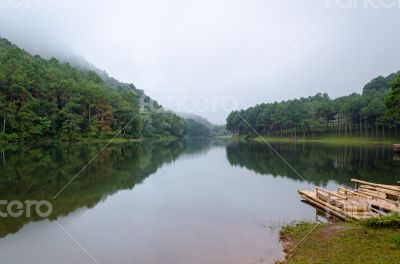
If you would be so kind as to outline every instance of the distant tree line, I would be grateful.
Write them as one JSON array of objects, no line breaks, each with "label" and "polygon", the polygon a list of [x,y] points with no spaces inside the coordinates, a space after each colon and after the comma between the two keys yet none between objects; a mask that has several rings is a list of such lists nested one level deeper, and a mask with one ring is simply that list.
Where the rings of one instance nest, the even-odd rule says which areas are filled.
[{"label": "distant tree line", "polygon": [[229,131],[227,131],[224,125],[217,125],[212,123],[205,118],[194,114],[182,113],[178,114],[185,119],[186,125],[186,136],[189,137],[220,137],[224,136],[229,135]]},{"label": "distant tree line", "polygon": [[[379,76],[364,86],[362,94],[354,93],[350,95],[332,99],[326,94],[319,93],[310,97],[271,103],[265,103],[243,110],[231,112],[227,119],[226,128],[232,133],[240,135],[256,135],[251,126],[260,134],[272,136],[314,136],[326,134],[335,134],[339,136],[354,136],[380,138],[399,136],[400,112],[400,72],[385,77]],[[242,118],[248,122],[250,126],[245,123]]]},{"label": "distant tree line", "polygon": [[[121,136],[134,138],[147,137],[160,137],[167,136],[182,137],[185,133],[185,121],[170,111],[154,111],[148,107],[142,114],[139,107],[140,98],[144,97],[148,101],[152,101],[141,90],[137,90],[133,84],[123,84],[112,78],[103,78],[95,71],[79,69],[67,63],[61,63],[56,59],[45,60],[39,56],[33,56],[4,39],[0,37],[0,141],[34,140],[40,138],[54,138],[64,140],[75,140],[83,137],[92,138],[111,137],[123,129]],[[161,106],[155,104],[158,108],[162,110]]]},{"label": "distant tree line", "polygon": [[186,136],[189,137],[193,137],[206,138],[211,136],[211,129],[204,124],[200,122],[193,119],[187,119],[185,120],[186,124],[186,127],[187,131]]}]

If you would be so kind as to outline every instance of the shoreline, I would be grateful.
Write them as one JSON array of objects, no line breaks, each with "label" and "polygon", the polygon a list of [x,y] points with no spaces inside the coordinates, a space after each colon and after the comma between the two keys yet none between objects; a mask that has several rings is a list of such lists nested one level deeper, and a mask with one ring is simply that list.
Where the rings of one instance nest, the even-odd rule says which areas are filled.
[{"label": "shoreline", "polygon": [[[267,135],[253,137],[234,135],[228,135],[224,136],[209,137],[217,139],[235,141],[265,143],[266,140],[269,143],[311,143],[328,144],[351,145],[360,145],[364,144],[379,145],[389,145],[400,144],[400,138],[390,138],[382,139],[359,137],[343,137],[335,136],[301,137],[293,138],[295,137],[287,137],[265,136]],[[113,138],[80,138],[72,141],[57,139],[51,139],[39,140],[38,142],[28,141],[18,141],[12,142],[0,141],[0,147],[23,145],[48,144],[76,144],[99,143],[108,143]],[[115,138],[111,143],[118,143],[141,142],[148,141],[159,142],[179,140],[181,138],[173,137],[166,137],[145,138]]]},{"label": "shoreline", "polygon": [[390,138],[382,139],[359,137],[349,137],[329,136],[307,137],[296,137],[298,138],[290,137],[276,137],[274,136],[270,137],[263,135],[264,136],[250,137],[233,135],[230,140],[237,141],[248,141],[260,143],[265,143],[266,140],[269,143],[312,143],[329,144],[352,145],[372,144],[377,145],[377,144],[386,145],[400,144],[400,138]]},{"label": "shoreline", "polygon": [[145,142],[149,141],[157,143],[158,142],[167,142],[172,141],[179,140],[179,138],[173,137],[156,137],[154,138],[116,138],[112,140],[112,138],[81,138],[73,141],[69,141],[57,139],[50,139],[40,140],[36,142],[32,141],[5,142],[0,142],[0,149],[14,148],[21,146],[32,146],[44,144],[65,144],[70,145],[93,144],[99,144],[103,143],[107,144],[107,143],[111,144],[134,143]]}]

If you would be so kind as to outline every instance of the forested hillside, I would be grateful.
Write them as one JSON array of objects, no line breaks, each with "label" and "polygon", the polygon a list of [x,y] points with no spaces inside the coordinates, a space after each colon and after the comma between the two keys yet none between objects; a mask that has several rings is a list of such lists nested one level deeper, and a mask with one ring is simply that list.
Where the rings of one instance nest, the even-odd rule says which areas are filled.
[{"label": "forested hillside", "polygon": [[192,119],[185,119],[187,132],[187,137],[193,137],[204,138],[211,137],[211,130],[209,127],[202,123],[196,120]]},{"label": "forested hillside", "polygon": [[354,93],[350,95],[332,99],[326,94],[318,94],[306,98],[256,105],[245,110],[235,111],[230,114],[227,119],[227,129],[235,134],[244,135],[254,135],[255,133],[247,124],[243,122],[242,117],[260,134],[264,135],[285,136],[313,136],[325,134],[335,134],[341,136],[356,136],[380,138],[399,135],[400,113],[399,107],[400,99],[400,72],[385,77],[379,76],[364,86],[362,94]]},{"label": "forested hillside", "polygon": [[212,123],[207,119],[201,116],[193,114],[185,113],[179,113],[177,114],[184,118],[186,122],[187,132],[187,136],[190,137],[197,137],[199,136],[204,137],[205,135],[208,137],[217,137],[226,136],[230,134],[226,129],[224,125],[217,125]]},{"label": "forested hillside", "polygon": [[[99,138],[110,137],[116,134],[129,123],[120,135],[131,138],[172,136],[181,138],[185,133],[185,125],[184,120],[171,112],[165,111],[155,102],[132,84],[123,84],[112,78],[100,76],[94,71],[78,69],[67,63],[62,63],[55,59],[45,60],[38,56],[33,56],[4,39],[0,38],[0,140],[7,141],[30,140],[49,138],[65,140],[75,140],[83,138]],[[152,108],[145,106],[140,110],[140,103],[148,103],[152,102]],[[130,124],[129,122],[136,116]]]}]

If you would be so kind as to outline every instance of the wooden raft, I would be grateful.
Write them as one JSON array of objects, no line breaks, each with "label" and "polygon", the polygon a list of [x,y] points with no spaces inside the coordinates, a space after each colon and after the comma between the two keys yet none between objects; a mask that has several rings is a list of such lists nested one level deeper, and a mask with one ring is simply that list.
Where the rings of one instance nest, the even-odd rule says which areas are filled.
[{"label": "wooden raft", "polygon": [[394,144],[393,147],[394,152],[399,153],[400,153],[400,144]]},{"label": "wooden raft", "polygon": [[377,217],[392,212],[400,212],[400,186],[379,184],[354,179],[350,180],[355,183],[355,191],[340,187],[335,191],[330,191],[317,187],[312,191],[300,190],[298,191],[304,201],[342,219],[362,220],[372,217]]}]

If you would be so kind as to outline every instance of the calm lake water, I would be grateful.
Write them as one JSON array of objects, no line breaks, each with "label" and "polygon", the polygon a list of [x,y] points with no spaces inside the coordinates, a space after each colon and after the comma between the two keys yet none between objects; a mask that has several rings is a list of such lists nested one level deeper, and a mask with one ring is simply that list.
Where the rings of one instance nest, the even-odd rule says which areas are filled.
[{"label": "calm lake water", "polygon": [[112,145],[106,149],[56,198],[52,199],[100,149],[102,145],[67,145],[32,147],[21,147],[0,151],[0,200],[49,200],[53,205],[53,214],[46,219],[38,217],[0,218],[0,249],[1,263],[12,264],[95,263],[50,219],[54,219],[99,263],[136,264],[161,263],[165,264],[212,263],[272,263],[284,255],[278,237],[281,225],[295,220],[316,219],[316,210],[300,201],[297,190],[311,188],[316,185],[333,189],[340,185],[351,186],[350,179],[355,178],[392,184],[400,180],[400,161],[394,161],[391,146],[339,146],[308,144],[273,144],[275,149],[301,174],[305,181],[297,175],[264,144],[193,140],[162,143],[132,143]]}]

